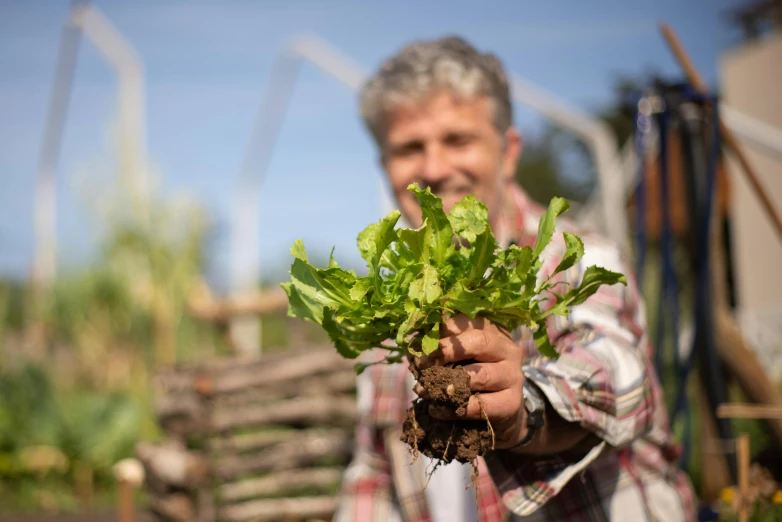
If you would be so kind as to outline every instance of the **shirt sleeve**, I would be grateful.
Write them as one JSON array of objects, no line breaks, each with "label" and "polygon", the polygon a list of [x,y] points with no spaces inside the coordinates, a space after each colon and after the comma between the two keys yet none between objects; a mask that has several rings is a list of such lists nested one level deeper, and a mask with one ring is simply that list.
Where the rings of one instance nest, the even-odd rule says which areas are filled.
[{"label": "shirt sleeve", "polygon": [[[487,464],[506,506],[517,515],[529,515],[559,493],[572,478],[582,472],[605,451],[626,446],[652,429],[654,421],[654,405],[652,385],[653,371],[648,358],[644,311],[628,268],[619,249],[601,239],[585,241],[585,255],[577,265],[555,278],[571,285],[579,282],[587,266],[595,265],[626,274],[628,281],[627,286],[620,284],[604,286],[584,304],[574,307],[569,317],[551,316],[547,323],[549,335],[560,356],[557,360],[536,355],[525,361],[523,371],[526,377],[538,387],[552,407],[564,420],[576,423],[597,436],[598,442],[585,454],[533,458],[497,452],[487,457]],[[541,272],[541,279],[551,272],[561,257],[562,247],[557,246],[544,253],[544,259],[551,259]]]}]

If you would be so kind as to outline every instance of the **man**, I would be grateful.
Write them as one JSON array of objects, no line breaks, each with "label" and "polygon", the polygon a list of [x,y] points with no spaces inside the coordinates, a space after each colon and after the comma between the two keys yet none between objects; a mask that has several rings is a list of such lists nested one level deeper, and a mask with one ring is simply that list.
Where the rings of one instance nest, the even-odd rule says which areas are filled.
[{"label": "man", "polygon": [[[658,380],[650,363],[644,306],[618,248],[608,241],[561,218],[558,228],[576,233],[585,241],[585,255],[580,264],[562,275],[562,281],[577,285],[584,267],[595,264],[628,275],[628,284],[605,287],[566,318],[553,316],[547,327],[561,358],[554,360],[539,355],[528,332],[516,332],[513,337],[488,321],[457,316],[443,330],[438,355],[418,361],[423,366],[470,359],[477,361],[464,367],[471,375],[471,390],[480,391],[484,409],[496,432],[496,450],[479,460],[479,475],[469,491],[470,469],[455,462],[438,468],[425,488],[427,461],[423,456],[414,462],[399,437],[405,411],[414,397],[412,379],[406,365],[374,365],[359,378],[359,420],[355,457],[345,474],[336,521],[408,521],[465,522],[470,520],[599,521],[694,521],[694,506],[689,481],[676,465],[677,448],[670,435]],[[388,60],[364,88],[361,98],[361,113],[379,149],[381,162],[405,220],[414,227],[421,225],[421,211],[407,186],[414,181],[441,197],[446,211],[467,194],[475,194],[488,208],[493,230],[502,246],[533,244],[542,210],[512,181],[523,142],[513,124],[507,77],[497,57],[480,53],[460,38],[413,43]],[[542,256],[550,261],[541,272],[550,273],[565,250],[559,234]],[[472,398],[466,418],[482,418],[481,406]]]}]

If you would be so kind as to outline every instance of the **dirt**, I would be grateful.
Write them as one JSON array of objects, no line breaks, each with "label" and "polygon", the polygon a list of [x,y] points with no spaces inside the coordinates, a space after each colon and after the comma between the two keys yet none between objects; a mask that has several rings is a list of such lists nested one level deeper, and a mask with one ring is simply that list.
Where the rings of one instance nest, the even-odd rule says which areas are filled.
[{"label": "dirt", "polygon": [[430,407],[439,408],[443,411],[460,416],[465,415],[470,396],[470,376],[461,366],[438,366],[419,371],[415,366],[411,366],[411,370],[419,383],[425,388],[429,397],[425,399],[417,399],[408,411],[403,427],[402,440],[410,446],[414,455],[421,453],[432,459],[446,463],[456,459],[458,462],[475,464],[476,457],[484,455],[493,448],[493,433],[486,420],[440,420],[431,416]]}]

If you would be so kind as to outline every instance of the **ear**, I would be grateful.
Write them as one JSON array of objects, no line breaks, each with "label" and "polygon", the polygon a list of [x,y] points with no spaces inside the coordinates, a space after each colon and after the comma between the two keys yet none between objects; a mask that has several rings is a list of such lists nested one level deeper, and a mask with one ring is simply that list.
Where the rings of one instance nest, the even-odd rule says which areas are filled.
[{"label": "ear", "polygon": [[503,179],[507,182],[514,178],[520,156],[521,156],[523,141],[520,133],[515,127],[511,126],[505,132],[505,145],[503,153],[501,170]]}]

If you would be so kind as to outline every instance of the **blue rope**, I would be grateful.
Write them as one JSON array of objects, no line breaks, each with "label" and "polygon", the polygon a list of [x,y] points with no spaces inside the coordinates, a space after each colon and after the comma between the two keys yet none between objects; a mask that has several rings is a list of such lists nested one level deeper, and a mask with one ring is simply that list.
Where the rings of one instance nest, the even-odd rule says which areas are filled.
[{"label": "blue rope", "polygon": [[[698,247],[698,277],[696,283],[695,318],[695,328],[696,332],[704,328],[703,319],[706,305],[705,300],[705,291],[708,287],[710,275],[708,259],[709,253],[711,214],[715,189],[717,164],[719,159],[720,147],[720,137],[719,120],[715,102],[713,106],[712,138],[707,169],[706,198],[705,204],[695,225],[699,231],[697,235]],[[672,425],[680,413],[684,414],[685,421],[683,451],[681,457],[681,462],[687,462],[691,450],[690,445],[691,436],[690,411],[690,404],[687,400],[686,385],[687,381],[695,362],[697,339],[693,339],[693,346],[679,373],[676,402],[671,417]]]},{"label": "blue rope", "polygon": [[[695,363],[697,339],[693,339],[693,348],[686,360],[681,360],[678,349],[679,333],[679,283],[675,267],[671,218],[668,138],[671,112],[667,105],[665,110],[657,114],[660,140],[659,160],[660,168],[662,224],[661,243],[661,269],[660,296],[658,307],[654,362],[661,382],[665,374],[664,359],[666,341],[666,326],[670,329],[674,351],[673,357],[674,375],[678,376],[671,420],[672,427],[680,414],[684,412],[684,419],[681,464],[688,462],[692,448],[692,428],[687,390],[687,382]],[[695,331],[700,332],[705,327],[704,320],[707,305],[704,301],[709,282],[708,256],[711,208],[713,204],[717,165],[720,149],[719,119],[715,109],[712,122],[712,136],[706,173],[707,177],[705,201],[697,207],[693,228],[696,233],[697,249],[696,267],[698,273],[694,311]],[[635,267],[639,289],[642,293],[647,252],[646,243],[646,210],[645,155],[651,118],[639,110],[636,114],[635,146],[638,153],[640,178],[636,192],[636,211],[635,215],[637,258]],[[689,100],[699,102],[712,101],[688,86],[684,93]]]},{"label": "blue rope", "polygon": [[670,211],[668,159],[668,128],[671,109],[667,108],[658,115],[658,121],[660,140],[660,187],[662,220],[661,243],[661,254],[662,258],[661,271],[660,296],[658,303],[657,324],[655,350],[655,366],[659,376],[665,375],[664,361],[666,325],[670,325],[675,342],[678,338],[678,321],[677,284],[675,270],[673,264],[672,237],[670,218]]}]

